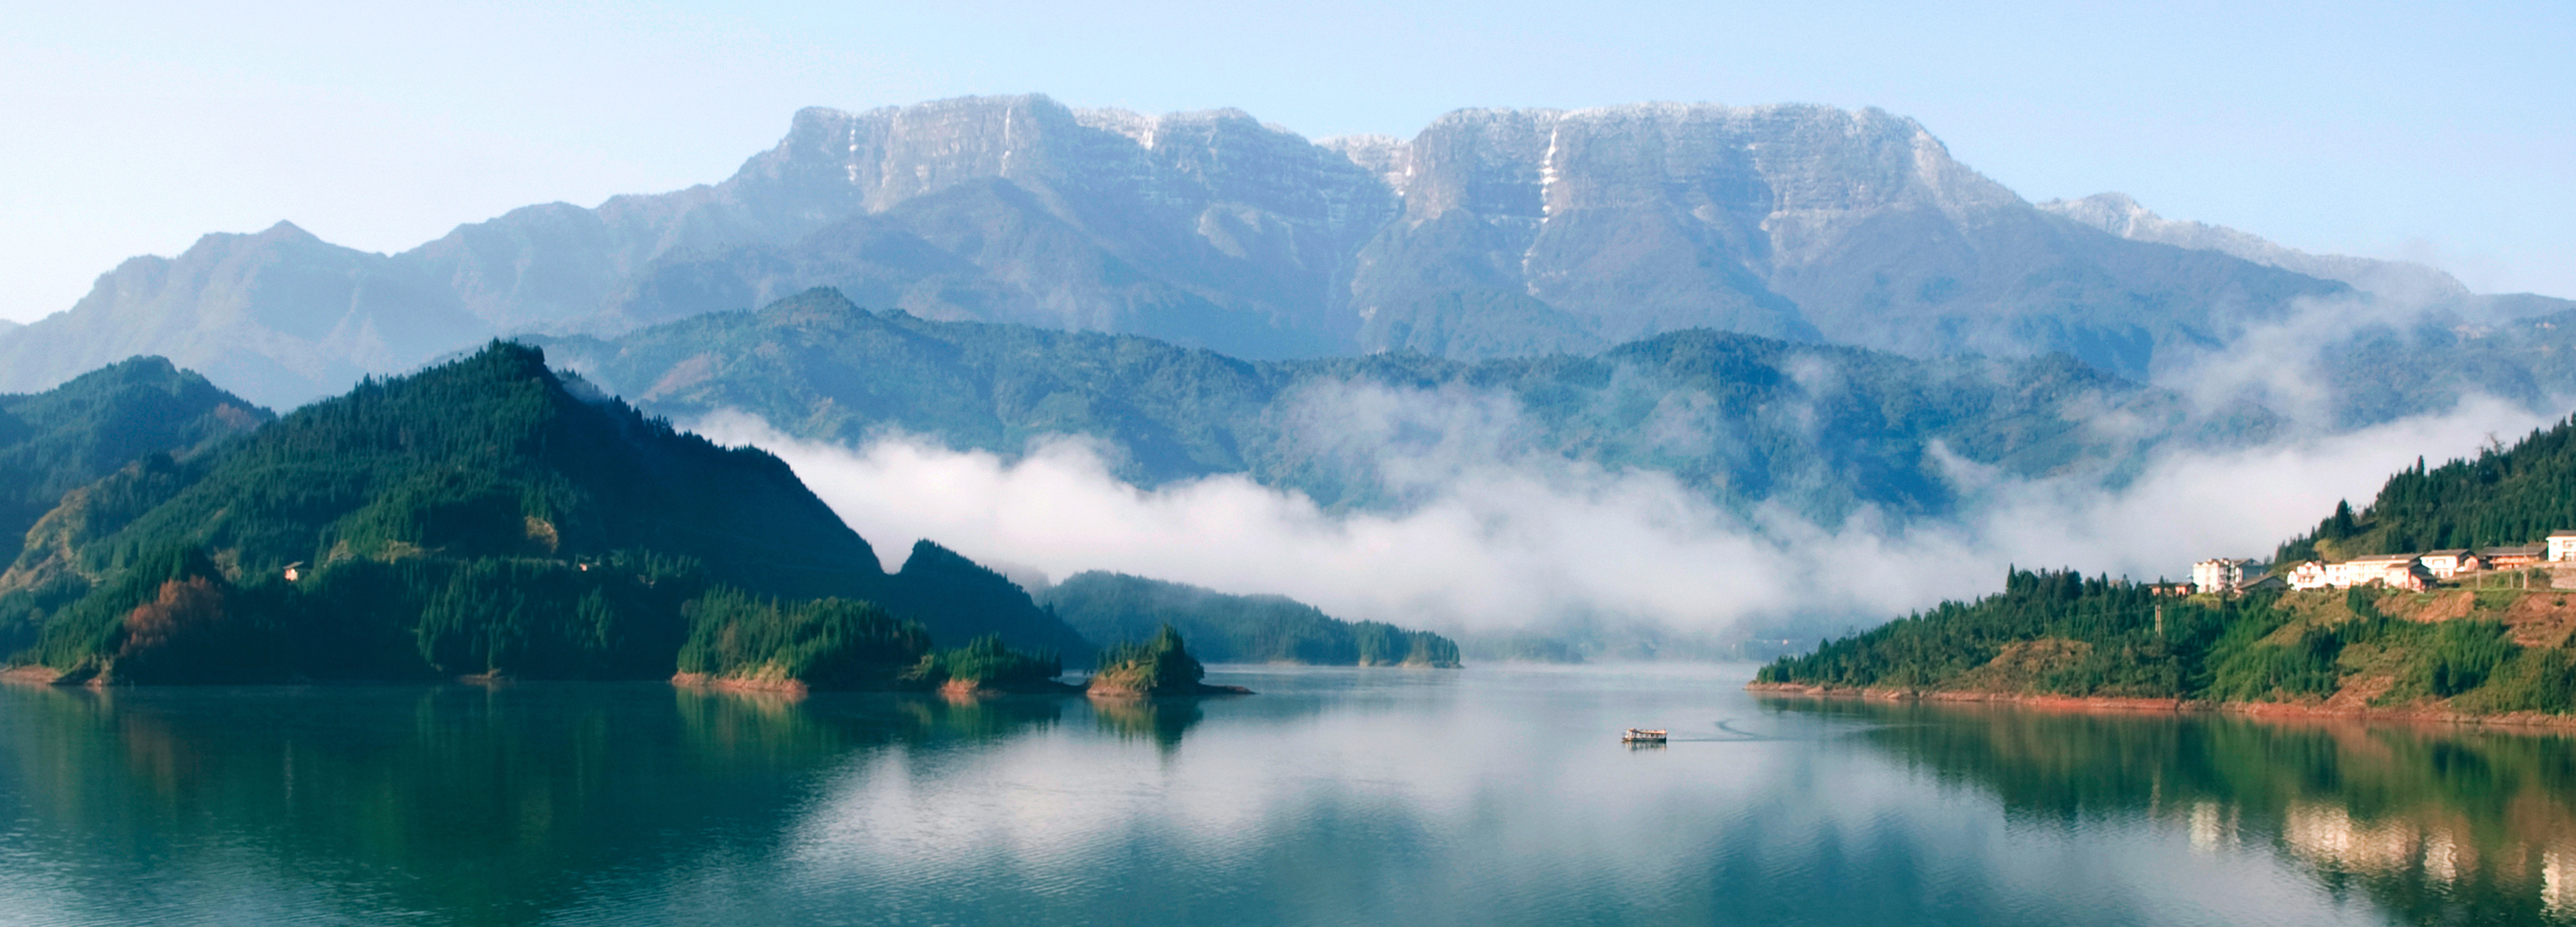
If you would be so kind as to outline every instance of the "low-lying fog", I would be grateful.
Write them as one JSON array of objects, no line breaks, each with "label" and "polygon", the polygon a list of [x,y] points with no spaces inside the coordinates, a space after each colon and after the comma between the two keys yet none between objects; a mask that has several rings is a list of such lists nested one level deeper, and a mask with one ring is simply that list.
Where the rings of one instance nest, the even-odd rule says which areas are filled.
[{"label": "low-lying fog", "polygon": [[[2446,411],[2337,435],[2302,426],[2298,436],[2248,450],[2157,452],[2133,481],[2106,490],[2096,473],[2028,481],[1941,453],[1946,478],[1968,500],[1960,518],[1902,524],[1868,510],[1836,526],[1819,525],[1777,506],[1730,514],[1656,471],[1605,470],[1548,454],[1516,453],[1494,425],[1496,395],[1463,402],[1454,389],[1408,393],[1375,387],[1330,391],[1357,429],[1409,405],[1417,422],[1468,409],[1442,441],[1387,442],[1370,466],[1405,483],[1402,511],[1325,511],[1303,495],[1224,475],[1147,489],[1114,478],[1100,448],[1079,438],[1046,439],[1016,461],[902,434],[884,434],[856,448],[796,440],[745,414],[721,413],[691,424],[710,439],[771,449],[880,551],[898,552],[927,537],[986,563],[1029,566],[1057,578],[1092,568],[1120,571],[1241,593],[1284,593],[1339,616],[1461,632],[1542,627],[1571,615],[1651,620],[1677,630],[1727,637],[1759,629],[1807,638],[1998,590],[2006,566],[2075,568],[2141,579],[2187,577],[2191,561],[2218,556],[2268,557],[2277,543],[2312,527],[2342,499],[2365,504],[2389,474],[2423,457],[2438,462],[2546,425],[2552,416],[2477,395]],[[2254,393],[2296,417],[2318,407],[2308,333],[2352,307],[2320,302],[2169,379],[2205,404]]]}]

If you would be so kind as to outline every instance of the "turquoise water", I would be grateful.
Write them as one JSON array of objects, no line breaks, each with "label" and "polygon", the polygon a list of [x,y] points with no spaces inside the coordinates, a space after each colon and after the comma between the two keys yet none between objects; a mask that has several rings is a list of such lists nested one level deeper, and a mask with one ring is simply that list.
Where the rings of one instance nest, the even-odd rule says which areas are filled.
[{"label": "turquoise water", "polygon": [[[0,924],[244,923],[605,924],[2206,924],[2545,923],[2576,912],[2576,746],[2563,738],[2417,729],[1754,700],[1738,689],[1750,668],[1635,667],[1438,671],[1233,668],[1211,675],[1263,693],[1236,699],[1097,707],[1081,699],[1015,697],[964,705],[917,697],[827,694],[798,703],[641,685],[64,690],[0,686]],[[1631,749],[1615,736],[1628,725],[1670,727],[1670,746]]]}]

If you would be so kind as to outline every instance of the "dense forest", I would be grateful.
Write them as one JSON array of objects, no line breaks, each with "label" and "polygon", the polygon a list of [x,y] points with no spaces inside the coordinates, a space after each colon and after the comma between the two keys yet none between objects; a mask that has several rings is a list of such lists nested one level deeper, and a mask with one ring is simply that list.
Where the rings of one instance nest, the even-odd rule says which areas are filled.
[{"label": "dense forest", "polygon": [[766,599],[731,589],[718,589],[686,603],[681,610],[690,635],[678,654],[680,674],[699,680],[771,686],[794,684],[820,688],[930,688],[954,683],[996,690],[1069,687],[1051,682],[1064,668],[1054,651],[1026,653],[1008,648],[998,635],[985,635],[957,648],[935,651],[919,623],[897,619],[872,603],[831,598],[794,602]]},{"label": "dense forest", "polygon": [[40,517],[58,506],[66,494],[148,457],[189,458],[274,418],[271,414],[158,357],[139,357],[88,373],[45,393],[0,396],[0,569],[18,558],[24,538]]},{"label": "dense forest", "polygon": [[1193,642],[1199,657],[1216,662],[1297,663],[1324,665],[1401,665],[1455,667],[1461,663],[1457,644],[1440,635],[1374,622],[1346,622],[1288,597],[1231,595],[1189,585],[1094,570],[1079,574],[1038,594],[1038,600],[1091,641],[1142,640],[1168,625]]},{"label": "dense forest", "polygon": [[2343,504],[2310,532],[2283,544],[2276,556],[2276,565],[2311,559],[2339,559],[2373,554],[2536,544],[2553,531],[2576,529],[2576,418],[2532,433],[2508,449],[2494,444],[2473,459],[2456,459],[2429,470],[2423,461],[2393,476],[2362,511]]},{"label": "dense forest", "polygon": [[809,636],[774,636],[778,653],[748,655],[756,662],[832,667],[837,646],[867,650],[887,636],[918,643],[900,663],[918,663],[934,640],[962,644],[989,635],[1029,651],[1089,653],[1089,645],[998,575],[925,541],[895,575],[775,457],[751,448],[722,448],[557,377],[537,349],[498,342],[475,355],[406,377],[372,381],[185,459],[158,452],[69,493],[29,534],[30,546],[0,579],[0,651],[62,671],[138,681],[282,678],[392,678],[485,673],[548,678],[645,678],[672,675],[682,650],[714,625],[741,625],[744,595],[779,601],[796,617],[867,602],[873,618],[829,617],[819,651]]},{"label": "dense forest", "polygon": [[[1839,688],[2174,699],[2215,702],[2298,702],[2480,714],[2576,711],[2576,611],[2547,570],[2501,578],[2478,574],[2422,593],[2371,587],[2308,591],[2260,590],[2234,597],[2160,595],[2152,585],[2061,572],[2013,570],[2000,593],[1967,603],[1952,602],[1763,667],[1755,683]],[[2422,462],[2390,478],[2369,507],[2358,513],[2343,504],[2313,532],[2284,544],[2276,569],[2305,558],[2530,542],[2576,520],[2576,419],[2480,455],[2429,469]]]},{"label": "dense forest", "polygon": [[[1106,444],[1119,477],[1145,486],[1219,473],[1244,473],[1267,485],[1298,490],[1327,506],[1398,506],[1423,489],[1380,469],[1384,456],[1428,452],[1461,422],[1505,451],[1668,473],[1723,506],[1775,502],[1830,521],[1866,503],[1891,514],[1942,515],[1957,503],[1930,449],[1934,442],[1967,459],[2028,475],[2095,466],[2111,471],[2147,443],[2175,441],[2222,444],[2263,439],[2279,422],[2254,406],[2196,419],[2176,396],[2088,368],[2064,354],[2014,360],[1967,357],[1928,359],[1705,330],[1679,331],[1599,352],[1470,362],[1403,353],[1279,362],[1248,361],[1143,337],[925,319],[900,312],[869,313],[828,288],[786,298],[758,311],[703,315],[606,340],[567,337],[546,342],[562,361],[649,409],[684,419],[724,408],[751,412],[802,438],[852,443],[888,429],[933,437],[951,447],[1018,455],[1044,435],[1080,435]],[[2106,409],[2145,425],[2143,443],[2086,426]]]}]

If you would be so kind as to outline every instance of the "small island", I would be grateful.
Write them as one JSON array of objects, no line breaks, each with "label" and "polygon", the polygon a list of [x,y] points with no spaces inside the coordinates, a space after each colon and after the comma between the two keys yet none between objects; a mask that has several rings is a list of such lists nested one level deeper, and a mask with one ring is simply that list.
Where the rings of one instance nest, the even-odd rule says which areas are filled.
[{"label": "small island", "polygon": [[1204,684],[1204,666],[1189,654],[1177,630],[1166,624],[1148,641],[1123,643],[1104,650],[1085,690],[1092,698],[1131,698],[1252,694],[1244,687]]}]

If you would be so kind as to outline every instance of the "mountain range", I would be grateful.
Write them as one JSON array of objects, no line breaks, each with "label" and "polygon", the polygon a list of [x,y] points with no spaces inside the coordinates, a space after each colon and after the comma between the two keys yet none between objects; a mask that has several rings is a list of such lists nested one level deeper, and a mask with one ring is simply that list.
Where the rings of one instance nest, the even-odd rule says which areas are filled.
[{"label": "mountain range", "polygon": [[1711,500],[1740,510],[1767,500],[1830,521],[1866,504],[1897,516],[1948,514],[1959,500],[1944,472],[1946,454],[2026,477],[2090,468],[2108,474],[2165,444],[2230,445],[2267,439],[2282,423],[2258,406],[2207,416],[2174,394],[2094,370],[2061,354],[2011,360],[1965,357],[1931,359],[1694,328],[1587,354],[1467,361],[1410,353],[1256,362],[1147,338],[871,312],[821,288],[748,312],[710,313],[609,338],[538,338],[555,362],[656,414],[689,423],[724,410],[752,413],[793,437],[851,445],[888,432],[1016,458],[1052,436],[1077,435],[1098,442],[1118,478],[1143,486],[1234,472],[1337,508],[1400,509],[1444,488],[1442,474],[1482,462],[1664,471]]},{"label": "mountain range", "polygon": [[[1809,106],[1638,105],[1584,110],[1460,110],[1407,139],[1370,136],[1311,141],[1232,109],[1151,117],[1025,96],[957,99],[856,113],[812,108],[796,114],[784,139],[721,182],[664,194],[617,196],[591,209],[562,203],[525,207],[391,256],[331,245],[286,222],[256,234],[210,234],[176,257],[134,257],[110,271],[73,308],[0,336],[0,389],[34,391],[135,354],[162,354],[257,402],[284,409],[509,333],[611,336],[712,311],[746,309],[825,285],[863,305],[936,319],[1142,335],[1258,361],[1402,351],[1466,360],[1597,351],[1666,332],[1699,328],[1932,357],[1967,352],[2014,358],[2059,351],[2122,377],[2145,380],[2309,299],[2383,292],[2399,277],[2450,293],[2439,273],[2302,255],[2220,228],[2165,222],[2120,198],[2034,205],[1957,161],[1922,125],[1884,112]],[[2537,297],[2469,309],[2524,314],[2570,307]]]}]

